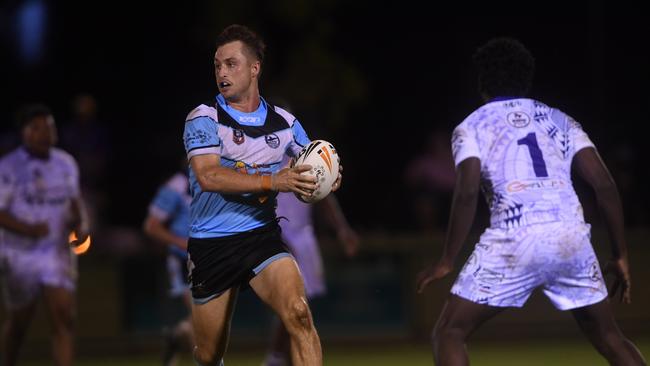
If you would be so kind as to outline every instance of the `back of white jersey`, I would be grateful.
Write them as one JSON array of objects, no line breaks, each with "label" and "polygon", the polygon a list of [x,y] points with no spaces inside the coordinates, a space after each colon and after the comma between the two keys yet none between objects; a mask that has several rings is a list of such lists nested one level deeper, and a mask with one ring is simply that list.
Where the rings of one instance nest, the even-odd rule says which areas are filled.
[{"label": "back of white jersey", "polygon": [[572,185],[571,174],[571,165],[574,154],[585,147],[595,147],[577,122],[562,112],[530,99],[508,99],[493,101],[479,108],[455,128],[452,139],[453,154],[456,166],[469,157],[478,157],[481,162],[481,186],[487,198],[491,214],[491,227],[510,228],[539,223],[561,221],[575,221],[584,222],[582,208]]}]

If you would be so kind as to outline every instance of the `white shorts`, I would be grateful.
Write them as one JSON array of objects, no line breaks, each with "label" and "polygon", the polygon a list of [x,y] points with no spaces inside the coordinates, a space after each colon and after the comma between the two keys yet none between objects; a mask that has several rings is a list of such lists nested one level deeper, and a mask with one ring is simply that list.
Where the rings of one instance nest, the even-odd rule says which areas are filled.
[{"label": "white shorts", "polygon": [[29,251],[3,248],[0,257],[0,277],[5,305],[10,309],[16,309],[27,305],[39,297],[44,286],[63,288],[74,292],[76,288],[77,272],[77,259],[73,252],[67,248],[57,251],[53,249]]},{"label": "white shorts", "polygon": [[473,302],[498,307],[522,307],[533,291],[539,286],[557,309],[566,310],[577,308],[597,303],[607,297],[607,291],[598,262],[590,242],[590,225],[579,222],[577,223],[556,223],[532,225],[515,229],[487,229],[461,271],[451,290],[453,294]]},{"label": "white shorts", "polygon": [[291,230],[283,229],[282,233],[282,237],[289,248],[297,263],[302,275],[304,281],[305,291],[307,298],[312,298],[324,295],[326,292],[323,265],[319,247],[313,231],[312,227],[305,227],[298,230]]}]

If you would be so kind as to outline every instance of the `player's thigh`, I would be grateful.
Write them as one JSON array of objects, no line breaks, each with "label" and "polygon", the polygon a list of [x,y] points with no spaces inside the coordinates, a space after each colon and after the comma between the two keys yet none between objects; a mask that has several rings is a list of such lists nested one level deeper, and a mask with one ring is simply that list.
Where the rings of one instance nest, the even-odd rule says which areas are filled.
[{"label": "player's thigh", "polygon": [[227,339],[230,324],[239,291],[237,286],[227,290],[219,296],[205,303],[200,304],[196,303],[192,303],[191,315],[195,338],[196,345],[201,348],[205,348],[212,349],[223,345]]},{"label": "player's thigh", "polygon": [[68,326],[72,326],[76,311],[76,299],[74,291],[63,287],[43,286],[43,296],[47,309],[48,315],[55,326],[63,325]]},{"label": "player's thigh", "polygon": [[259,297],[275,311],[282,316],[284,312],[290,305],[292,301],[305,299],[304,286],[301,275],[295,260],[291,257],[287,256],[274,261],[252,279],[249,283],[251,287]]},{"label": "player's thigh", "polygon": [[37,301],[42,294],[41,277],[42,279],[42,265],[37,262],[38,257],[21,251],[7,250],[1,254],[0,265],[0,286],[2,289],[2,296],[6,310],[26,308]]},{"label": "player's thigh", "polygon": [[454,332],[462,336],[466,337],[472,334],[479,326],[498,314],[502,312],[505,308],[491,306],[483,304],[478,304],[455,295],[451,295],[449,299],[445,304],[435,326],[434,335],[443,333]]}]

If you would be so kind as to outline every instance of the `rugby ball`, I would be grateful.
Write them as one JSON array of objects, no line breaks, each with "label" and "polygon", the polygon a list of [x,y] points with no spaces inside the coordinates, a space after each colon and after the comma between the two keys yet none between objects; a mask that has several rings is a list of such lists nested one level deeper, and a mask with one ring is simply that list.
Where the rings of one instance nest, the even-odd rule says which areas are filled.
[{"label": "rugby ball", "polygon": [[302,149],[298,155],[293,161],[292,167],[298,165],[311,165],[312,169],[301,174],[305,175],[316,176],[318,187],[311,196],[305,196],[296,193],[296,197],[302,201],[308,203],[313,203],[321,200],[327,196],[331,191],[334,183],[339,175],[339,169],[340,159],[334,146],[330,143],[324,140],[314,140]]}]

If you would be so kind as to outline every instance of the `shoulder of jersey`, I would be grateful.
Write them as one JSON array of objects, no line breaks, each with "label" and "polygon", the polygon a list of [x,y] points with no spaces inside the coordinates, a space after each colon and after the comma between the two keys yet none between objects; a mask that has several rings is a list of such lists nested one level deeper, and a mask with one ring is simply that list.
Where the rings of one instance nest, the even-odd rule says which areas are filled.
[{"label": "shoulder of jersey", "polygon": [[0,164],[4,163],[8,163],[10,161],[14,159],[17,154],[18,149],[13,149],[0,156]]},{"label": "shoulder of jersey", "polygon": [[463,119],[456,127],[465,126],[466,126],[474,121],[478,121],[478,116],[486,110],[482,109],[486,106],[482,106],[474,111]]},{"label": "shoulder of jersey", "polygon": [[51,151],[55,159],[62,161],[66,164],[76,166],[77,164],[75,158],[70,154],[66,151],[60,148],[53,147]]},{"label": "shoulder of jersey", "polygon": [[208,106],[204,104],[201,104],[190,112],[187,116],[185,122],[188,122],[195,119],[202,117],[207,117],[215,121],[215,123],[218,119],[217,110],[213,107]]},{"label": "shoulder of jersey", "polygon": [[[11,165],[13,160],[15,160],[16,150],[12,150],[1,156],[0,157],[0,168],[4,169]],[[9,170],[12,171],[11,167]]]},{"label": "shoulder of jersey", "polygon": [[544,115],[557,127],[561,130],[566,130],[570,128],[573,124],[578,124],[572,117],[565,113],[560,109],[551,107],[537,100],[532,100],[535,111],[535,115],[536,119],[539,115]]},{"label": "shoulder of jersey", "polygon": [[189,184],[188,179],[185,175],[181,173],[177,173],[168,180],[165,184],[165,186],[174,191],[180,193],[186,192]]},{"label": "shoulder of jersey", "polygon": [[277,113],[281,116],[286,120],[291,128],[296,120],[296,117],[292,114],[282,108],[277,106],[273,106],[274,109],[276,113]]}]

